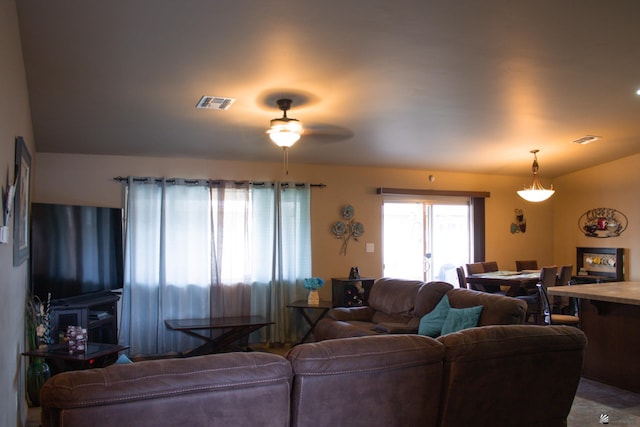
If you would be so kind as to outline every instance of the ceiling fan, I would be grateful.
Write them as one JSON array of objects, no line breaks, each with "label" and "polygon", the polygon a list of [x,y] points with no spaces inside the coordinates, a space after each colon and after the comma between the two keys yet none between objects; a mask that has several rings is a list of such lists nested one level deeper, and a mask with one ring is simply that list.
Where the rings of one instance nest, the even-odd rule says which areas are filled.
[{"label": "ceiling fan", "polygon": [[[270,122],[270,127],[266,132],[274,144],[283,149],[285,173],[288,175],[288,149],[298,142],[302,136],[305,143],[317,141],[322,142],[333,142],[347,139],[353,136],[353,132],[348,129],[338,126],[319,124],[318,123],[304,126],[300,120],[288,116],[287,113],[291,108],[294,101],[292,96],[286,96],[280,95],[275,102],[278,107],[282,112],[282,117],[273,118]],[[300,98],[308,100],[311,98],[297,96]]]},{"label": "ceiling fan", "polygon": [[282,98],[277,100],[278,108],[283,111],[283,116],[280,118],[273,118],[270,123],[270,128],[267,132],[274,143],[285,150],[295,144],[300,138],[304,130],[300,121],[294,118],[287,117],[287,111],[291,108],[292,100],[287,98]]},{"label": "ceiling fan", "polygon": [[[271,120],[271,128],[267,131],[272,141],[276,132],[273,132],[274,125],[281,129],[289,128],[290,133],[299,132],[299,136],[296,141],[287,145],[290,147],[299,140],[304,142],[317,143],[331,143],[349,139],[355,135],[350,129],[342,126],[310,121],[306,116],[303,123],[299,120],[289,117],[288,115],[292,107],[303,107],[307,110],[314,105],[319,103],[319,99],[311,94],[300,91],[282,90],[272,91],[260,97],[259,103],[269,108],[275,104],[283,113],[282,117]],[[290,135],[285,136],[292,139],[296,136]],[[279,147],[281,145],[274,141]]]}]

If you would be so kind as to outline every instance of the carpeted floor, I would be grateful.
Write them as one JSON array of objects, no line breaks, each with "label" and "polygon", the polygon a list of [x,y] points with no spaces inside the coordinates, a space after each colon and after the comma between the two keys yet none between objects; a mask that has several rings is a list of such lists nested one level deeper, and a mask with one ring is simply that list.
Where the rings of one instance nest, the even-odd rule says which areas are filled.
[{"label": "carpeted floor", "polygon": [[583,378],[580,383],[568,420],[568,427],[579,427],[602,426],[600,419],[601,414],[607,414],[609,419],[608,426],[640,426],[640,394],[630,392]]}]

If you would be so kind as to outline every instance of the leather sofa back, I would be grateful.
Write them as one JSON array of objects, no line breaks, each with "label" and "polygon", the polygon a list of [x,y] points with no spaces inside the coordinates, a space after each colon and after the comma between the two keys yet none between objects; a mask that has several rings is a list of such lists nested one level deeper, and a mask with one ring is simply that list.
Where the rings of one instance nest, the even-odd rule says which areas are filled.
[{"label": "leather sofa back", "polygon": [[527,306],[526,302],[519,299],[483,292],[466,289],[457,288],[450,290],[447,294],[451,307],[456,308],[466,308],[480,305],[484,306],[477,326],[518,324],[524,323]]},{"label": "leather sofa back", "polygon": [[376,323],[391,322],[398,322],[407,323],[412,317],[418,292],[423,283],[422,281],[387,278],[381,278],[376,280],[371,289],[368,301],[369,307],[374,310],[372,321]]},{"label": "leather sofa back", "polygon": [[263,426],[286,426],[289,421],[289,407],[292,376],[290,363],[281,356],[265,353],[244,353],[240,352],[180,359],[166,359],[111,366],[107,368],[65,372],[54,376],[41,389],[42,421],[43,426],[154,426],[194,426],[215,425],[226,426],[241,425],[237,422],[242,419],[242,425]]},{"label": "leather sofa back", "polygon": [[444,347],[436,341],[419,335],[383,335],[326,341],[294,347],[288,355],[294,374],[294,383],[292,397],[292,426],[310,427],[361,426],[435,426],[438,417]]},{"label": "leather sofa back", "polygon": [[565,326],[510,325],[468,329],[435,339],[416,335],[384,335],[332,340],[296,346],[285,357],[264,353],[226,353],[182,359],[168,359],[110,366],[102,369],[65,372],[50,378],[41,391],[42,426],[194,426],[209,425],[232,426],[382,426],[389,427],[422,426],[457,427],[565,426],[581,373],[586,338],[580,330]]},{"label": "leather sofa back", "polygon": [[454,288],[452,285],[446,282],[438,281],[424,283],[420,288],[416,297],[415,304],[414,314],[409,324],[416,327],[417,330],[421,318],[426,314],[432,311],[440,301],[442,297]]},{"label": "leather sofa back", "polygon": [[[382,278],[376,281],[371,290],[374,305],[363,307],[341,307],[331,309],[325,318],[318,322],[314,331],[315,340],[319,341],[331,339],[372,335],[383,333],[417,333],[421,318],[435,307],[446,293],[453,308],[464,308],[481,305],[483,309],[477,326],[484,326],[494,324],[524,324],[526,312],[526,302],[514,298],[464,289],[455,288],[449,283],[436,281],[426,283],[401,279]],[[380,309],[392,310],[385,313]],[[369,303],[373,301],[370,295]],[[387,298],[391,302],[384,302]]]}]

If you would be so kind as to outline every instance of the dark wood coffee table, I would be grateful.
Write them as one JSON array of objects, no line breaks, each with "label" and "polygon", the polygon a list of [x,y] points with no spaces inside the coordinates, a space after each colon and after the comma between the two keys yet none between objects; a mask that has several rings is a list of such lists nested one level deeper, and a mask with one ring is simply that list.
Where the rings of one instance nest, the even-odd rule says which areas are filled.
[{"label": "dark wood coffee table", "polygon": [[[275,323],[260,316],[237,316],[235,317],[211,318],[185,319],[173,319],[165,320],[166,326],[172,330],[176,330],[205,341],[203,345],[183,354],[183,356],[195,356],[220,352],[235,342],[255,331],[267,325]],[[213,337],[205,334],[200,331],[211,331],[214,330],[224,330],[219,336]]]},{"label": "dark wood coffee table", "polygon": [[113,363],[118,358],[118,353],[130,347],[114,344],[88,342],[86,353],[70,354],[68,350],[68,346],[64,344],[57,344],[51,345],[44,349],[33,350],[21,353],[26,356],[45,358],[52,369],[52,374],[70,370],[76,370],[103,367]]}]

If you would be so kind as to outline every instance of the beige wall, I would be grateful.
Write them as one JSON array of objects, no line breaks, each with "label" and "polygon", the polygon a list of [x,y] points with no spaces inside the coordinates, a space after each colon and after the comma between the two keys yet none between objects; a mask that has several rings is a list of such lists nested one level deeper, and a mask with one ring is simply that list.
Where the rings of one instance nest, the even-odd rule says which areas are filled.
[{"label": "beige wall", "polygon": [[[351,266],[358,266],[363,276],[378,277],[382,275],[381,241],[381,218],[382,196],[376,195],[376,187],[452,190],[490,191],[491,195],[486,201],[487,225],[487,259],[497,260],[502,268],[513,270],[515,258],[534,258],[545,264],[553,263],[551,238],[553,234],[552,201],[536,205],[524,202],[514,192],[530,181],[530,177],[508,177],[412,170],[349,167],[295,164],[295,154],[292,150],[289,180],[327,184],[326,189],[312,189],[312,210],[313,274],[327,279],[347,276]],[[282,180],[282,163],[250,163],[206,160],[54,154],[37,153],[38,166],[35,178],[34,201],[57,203],[120,206],[120,186],[111,179],[120,175],[259,180]],[[365,233],[359,242],[351,242],[346,256],[339,255],[340,243],[330,232],[332,224],[340,218],[340,210],[346,203],[355,207],[355,218],[365,226]],[[526,233],[510,234],[510,224],[515,221],[514,208],[523,208],[528,227]],[[365,243],[374,243],[375,253],[365,253]],[[329,297],[330,289],[326,285],[321,291],[321,297]],[[431,174],[436,176],[435,182],[430,183],[427,177]]]},{"label": "beige wall", "polygon": [[[24,350],[24,305],[27,286],[27,261],[17,267],[13,267],[13,214],[9,220],[10,232],[9,243],[0,245],[0,344],[0,426],[15,426],[23,424],[26,417],[26,409],[23,388],[23,378],[25,358],[20,355]],[[19,135],[24,137],[31,155],[35,152],[33,143],[25,74],[21,50],[16,11],[14,0],[0,0],[0,93],[2,97],[0,101],[0,185],[1,193],[5,194],[8,184],[14,177],[14,151],[15,137]],[[0,225],[4,225],[4,217],[0,214]]]},{"label": "beige wall", "polygon": [[[555,226],[554,241],[554,253],[557,262],[575,262],[576,254],[576,247],[614,247],[625,248],[625,280],[640,281],[640,153],[617,161],[608,163],[564,176],[554,181],[559,196],[552,207]],[[600,238],[586,237],[578,228],[578,220],[583,213],[591,209],[600,207],[613,208],[625,214],[628,219],[628,227],[620,236],[611,238]]]}]

